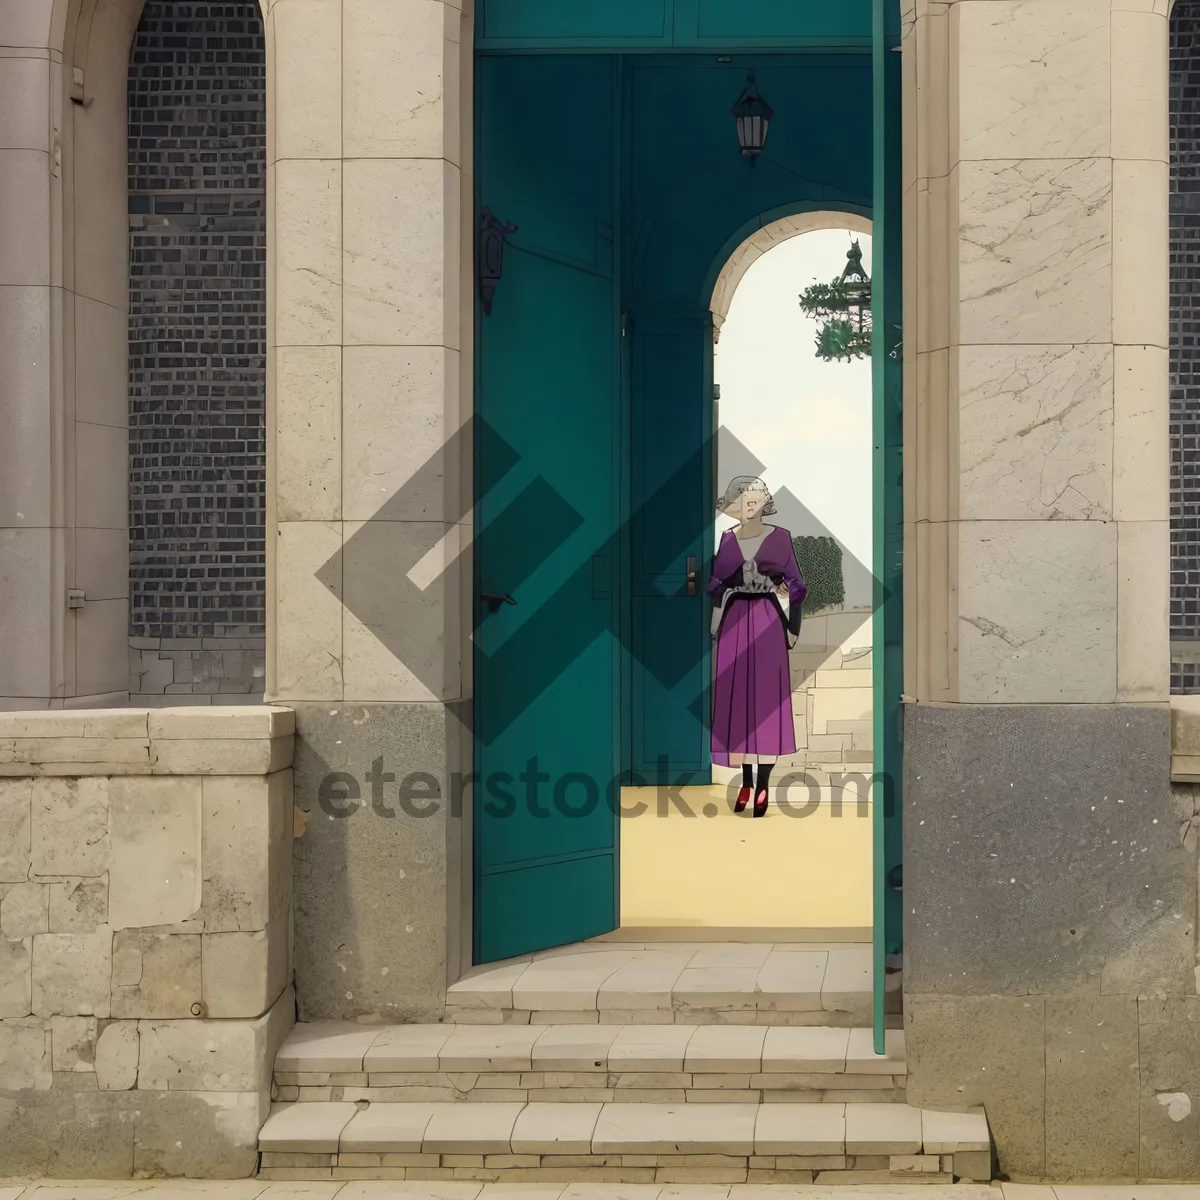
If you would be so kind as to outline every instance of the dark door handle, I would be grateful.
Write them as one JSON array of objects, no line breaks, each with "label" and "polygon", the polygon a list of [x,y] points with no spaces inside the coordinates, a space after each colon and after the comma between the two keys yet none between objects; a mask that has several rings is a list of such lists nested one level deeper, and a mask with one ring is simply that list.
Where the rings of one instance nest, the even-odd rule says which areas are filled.
[{"label": "dark door handle", "polygon": [[698,582],[697,559],[689,555],[686,560],[686,581],[685,594],[688,596],[696,596],[698,593]]},{"label": "dark door handle", "polygon": [[510,594],[480,593],[480,599],[487,605],[489,612],[493,614],[499,611],[500,607],[505,604],[515,605],[517,602]]}]

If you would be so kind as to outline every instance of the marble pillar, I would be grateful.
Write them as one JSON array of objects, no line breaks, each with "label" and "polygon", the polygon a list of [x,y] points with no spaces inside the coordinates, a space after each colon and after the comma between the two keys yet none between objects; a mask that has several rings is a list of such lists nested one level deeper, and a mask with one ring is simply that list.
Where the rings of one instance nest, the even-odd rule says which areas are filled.
[{"label": "marble pillar", "polygon": [[[269,337],[268,658],[267,699],[297,709],[299,742],[296,804],[308,817],[297,851],[296,921],[301,1016],[434,1019],[470,945],[460,934],[471,918],[460,877],[462,816],[448,805],[451,776],[468,769],[469,741],[457,733],[469,685],[471,446],[462,431],[471,402],[471,11],[441,0],[273,0],[268,13],[270,114],[271,311]],[[424,796],[433,787],[436,812],[401,801],[408,788]],[[326,811],[349,791],[349,816]]]},{"label": "marble pillar", "polygon": [[1168,542],[1168,212],[1167,13],[1160,0],[920,0],[906,9],[904,30],[906,290],[905,383],[906,440],[905,981],[913,1103],[987,1105],[1003,1169],[1015,1178],[1185,1178],[1194,1166],[1156,1093],[1150,1061],[1159,1036],[1142,996],[1195,1002],[1196,858],[1180,844],[1169,775]]}]

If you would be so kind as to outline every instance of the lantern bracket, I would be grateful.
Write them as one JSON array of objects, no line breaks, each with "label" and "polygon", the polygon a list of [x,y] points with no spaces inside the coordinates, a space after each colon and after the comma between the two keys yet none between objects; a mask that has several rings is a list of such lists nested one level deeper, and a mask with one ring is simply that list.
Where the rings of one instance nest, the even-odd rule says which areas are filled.
[{"label": "lantern bracket", "polygon": [[490,315],[494,295],[502,274],[503,256],[507,236],[517,231],[518,226],[499,220],[486,205],[480,212],[476,266],[478,287],[482,309],[485,315]]}]

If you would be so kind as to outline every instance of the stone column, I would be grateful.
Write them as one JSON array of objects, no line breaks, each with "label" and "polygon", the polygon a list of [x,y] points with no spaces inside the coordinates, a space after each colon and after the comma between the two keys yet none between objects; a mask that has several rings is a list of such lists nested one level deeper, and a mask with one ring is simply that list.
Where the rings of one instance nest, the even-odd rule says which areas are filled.
[{"label": "stone column", "polygon": [[67,4],[25,0],[0,11],[0,707],[14,710],[123,704],[128,694],[127,631],[128,620],[125,197],[125,76],[131,4],[105,4],[82,32],[67,20]]},{"label": "stone column", "polygon": [[[1168,541],[1168,193],[1166,0],[917,0],[905,25],[906,477],[905,978],[912,1103],[987,1106],[1003,1169],[1016,1178],[1189,1178],[1200,1168],[1200,1154],[1158,1093],[1199,1089],[1195,963],[1196,860],[1181,844],[1169,780]],[[1176,1071],[1177,1039],[1190,1037],[1191,1066]]]},{"label": "stone column", "polygon": [[448,774],[463,767],[460,719],[468,707],[469,644],[465,608],[470,596],[470,445],[459,433],[470,404],[472,297],[469,287],[471,194],[469,129],[472,41],[470,13],[442,0],[274,0],[268,16],[272,57],[272,273],[268,533],[268,699],[295,707],[298,724],[296,799],[308,820],[297,866],[297,946],[301,1012],[304,1017],[346,1017],[375,1013],[394,1019],[430,1019],[441,1012],[446,982],[460,971],[460,923],[470,915],[459,903],[459,820],[451,814]]}]

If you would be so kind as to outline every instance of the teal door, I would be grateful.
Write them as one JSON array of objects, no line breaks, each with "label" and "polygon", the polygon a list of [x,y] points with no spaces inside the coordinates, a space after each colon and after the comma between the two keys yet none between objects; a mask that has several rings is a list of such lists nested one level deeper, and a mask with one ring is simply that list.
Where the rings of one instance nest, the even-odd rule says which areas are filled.
[{"label": "teal door", "polygon": [[615,574],[620,521],[619,344],[615,227],[616,63],[611,57],[482,57],[478,62],[478,203],[512,226],[490,315],[478,315],[475,693],[475,961],[486,962],[605,933],[617,925],[618,646]]},{"label": "teal door", "polygon": [[661,306],[637,305],[633,321],[631,372],[631,572],[631,733],[632,779],[658,785],[702,784],[711,781],[709,729],[709,610],[706,587],[711,563],[714,520],[711,504],[712,463],[711,396],[712,317],[701,305],[675,312]]}]

